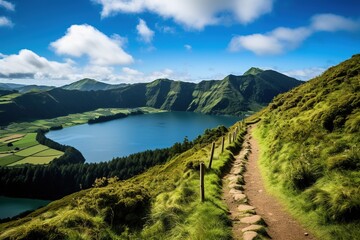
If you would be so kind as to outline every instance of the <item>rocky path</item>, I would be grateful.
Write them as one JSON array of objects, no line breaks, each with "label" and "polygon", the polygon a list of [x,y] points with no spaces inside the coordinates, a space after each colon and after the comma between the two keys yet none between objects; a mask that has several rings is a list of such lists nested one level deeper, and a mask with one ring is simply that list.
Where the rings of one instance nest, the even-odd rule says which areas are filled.
[{"label": "rocky path", "polygon": [[287,213],[278,201],[272,196],[266,192],[257,162],[259,151],[259,146],[255,139],[251,137],[252,131],[252,126],[250,126],[241,151],[236,157],[231,170],[223,179],[223,199],[228,205],[230,217],[233,223],[233,235],[235,239],[242,239],[246,240],[259,239],[290,240],[313,240],[315,238]]}]

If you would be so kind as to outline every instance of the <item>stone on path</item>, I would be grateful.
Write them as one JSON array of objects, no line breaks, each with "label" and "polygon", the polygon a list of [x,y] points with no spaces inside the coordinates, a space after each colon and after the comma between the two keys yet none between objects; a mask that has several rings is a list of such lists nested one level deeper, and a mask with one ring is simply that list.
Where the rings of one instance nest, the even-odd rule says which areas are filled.
[{"label": "stone on path", "polygon": [[251,231],[255,231],[257,232],[263,229],[264,229],[264,227],[260,225],[258,225],[254,224],[256,225],[251,225],[247,227],[242,229],[241,231],[244,232]]},{"label": "stone on path", "polygon": [[241,212],[245,212],[254,210],[256,208],[254,207],[249,205],[243,204],[242,204],[238,206],[238,210]]},{"label": "stone on path", "polygon": [[258,235],[256,232],[252,231],[248,231],[243,234],[243,239],[246,240],[251,240],[255,239]]},{"label": "stone on path", "polygon": [[241,191],[237,189],[232,189],[228,192],[231,194],[242,194],[242,191]]},{"label": "stone on path", "polygon": [[234,200],[237,201],[242,201],[246,200],[246,195],[244,194],[234,194],[233,197]]},{"label": "stone on path", "polygon": [[252,215],[254,216],[245,217],[240,219],[240,222],[248,224],[256,224],[261,222],[262,220],[262,218],[258,215]]},{"label": "stone on path", "polygon": [[232,189],[233,189],[242,190],[240,191],[244,190],[243,186],[239,184],[235,183],[231,183],[230,185],[229,183],[229,188]]}]

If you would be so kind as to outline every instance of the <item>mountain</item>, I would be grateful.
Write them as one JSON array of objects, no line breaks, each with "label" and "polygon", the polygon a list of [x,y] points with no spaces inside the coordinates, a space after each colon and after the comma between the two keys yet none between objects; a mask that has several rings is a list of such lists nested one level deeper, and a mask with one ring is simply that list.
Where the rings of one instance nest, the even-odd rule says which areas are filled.
[{"label": "mountain", "polygon": [[[93,110],[99,108],[115,107],[122,108],[133,108],[147,106],[172,111],[191,111],[209,114],[223,114],[240,115],[248,111],[255,111],[268,104],[275,96],[301,84],[302,82],[271,70],[267,70],[254,75],[235,76],[231,75],[220,81],[203,81],[198,84],[164,79],[159,79],[149,83],[141,83],[124,86],[114,89],[99,91],[89,91],[67,90],[60,88],[53,89],[45,92],[32,92],[20,95],[12,99],[12,101],[0,105],[0,117],[2,125],[14,121],[42,118],[50,118],[68,114]],[[89,90],[91,86],[98,86],[98,82],[91,80],[83,80],[71,86]],[[100,86],[104,86],[101,82]]]},{"label": "mountain", "polygon": [[33,85],[27,85],[23,86],[15,89],[19,92],[22,93],[35,92],[44,91],[48,91],[55,88],[56,87],[50,86]]},{"label": "mountain", "polygon": [[113,89],[125,87],[128,84],[124,84],[114,85],[108,84],[91,79],[86,78],[75,82],[61,87],[62,89],[69,90],[88,91],[108,90]]},{"label": "mountain", "polygon": [[27,86],[22,84],[5,83],[0,83],[0,89],[3,90],[15,90],[22,87]]},{"label": "mountain", "polygon": [[261,118],[256,134],[259,138],[264,152],[260,161],[266,174],[265,180],[272,185],[274,192],[289,205],[296,215],[300,215],[305,223],[323,235],[320,239],[354,239],[360,235],[360,125],[360,55],[355,55],[350,59],[329,69],[323,74],[288,92],[278,96],[257,116]]},{"label": "mountain", "polygon": [[262,73],[263,71],[262,69],[254,67],[251,68],[244,73],[243,75],[256,75]]},{"label": "mountain", "polygon": [[11,90],[16,91],[22,93],[32,92],[43,91],[47,91],[52,89],[56,87],[51,86],[33,85],[16,84],[10,83],[0,83],[0,90]]}]

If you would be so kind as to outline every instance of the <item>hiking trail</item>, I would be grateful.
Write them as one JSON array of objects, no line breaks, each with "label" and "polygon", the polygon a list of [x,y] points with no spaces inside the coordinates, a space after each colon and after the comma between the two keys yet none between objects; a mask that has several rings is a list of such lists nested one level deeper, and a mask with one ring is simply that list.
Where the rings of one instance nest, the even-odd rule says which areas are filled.
[{"label": "hiking trail", "polygon": [[300,223],[291,216],[277,199],[266,191],[261,173],[258,165],[259,149],[259,144],[252,136],[254,125],[249,125],[247,133],[240,153],[236,155],[230,171],[223,179],[223,198],[229,209],[229,214],[233,224],[232,230],[234,239],[239,239],[250,240],[258,238],[263,239],[286,240],[315,240],[315,237],[299,224]]}]

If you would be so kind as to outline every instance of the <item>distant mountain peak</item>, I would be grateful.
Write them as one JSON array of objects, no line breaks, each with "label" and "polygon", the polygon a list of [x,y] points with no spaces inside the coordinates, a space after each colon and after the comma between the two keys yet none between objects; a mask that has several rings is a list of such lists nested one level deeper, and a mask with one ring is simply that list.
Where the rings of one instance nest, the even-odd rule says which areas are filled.
[{"label": "distant mountain peak", "polygon": [[250,68],[250,69],[246,71],[243,75],[256,75],[263,72],[265,71],[259,68],[253,67]]}]

